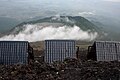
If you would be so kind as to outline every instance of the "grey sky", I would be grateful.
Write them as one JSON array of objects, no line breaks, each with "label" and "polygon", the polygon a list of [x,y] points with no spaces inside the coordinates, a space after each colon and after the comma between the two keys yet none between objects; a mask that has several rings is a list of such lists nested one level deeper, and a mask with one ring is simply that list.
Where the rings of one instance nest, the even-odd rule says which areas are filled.
[{"label": "grey sky", "polygon": [[[75,15],[81,15],[81,12],[83,16],[85,11],[85,16],[92,15],[92,16],[97,15],[114,17],[118,18],[116,17],[120,16],[120,0],[0,0],[0,16],[14,17],[17,18],[29,18],[37,16],[41,16],[52,15],[58,14]],[[89,14],[90,12],[94,14]],[[87,13],[88,11],[88,15]]]}]

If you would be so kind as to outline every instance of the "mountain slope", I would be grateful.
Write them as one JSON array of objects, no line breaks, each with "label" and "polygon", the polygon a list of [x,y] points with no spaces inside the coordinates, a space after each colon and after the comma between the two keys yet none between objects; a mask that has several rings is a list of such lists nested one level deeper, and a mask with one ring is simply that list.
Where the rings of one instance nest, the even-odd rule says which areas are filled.
[{"label": "mountain slope", "polygon": [[54,16],[56,17],[51,17],[40,19],[35,21],[25,22],[18,25],[19,26],[26,24],[33,24],[46,22],[53,23],[61,23],[65,25],[70,25],[71,26],[75,25],[81,27],[81,29],[86,30],[90,29],[94,28],[92,29],[98,28],[98,27],[83,17],[79,16],[73,16],[75,17],[69,16],[58,16],[60,17]]},{"label": "mountain slope", "polygon": [[102,17],[100,16],[101,17],[97,17],[95,18],[91,17],[87,18],[89,20],[94,24],[101,27],[101,30],[107,33],[103,40],[109,40],[112,41],[110,40],[116,41],[120,41],[119,35],[120,33],[119,29],[120,30],[119,24],[120,26],[120,21],[118,20],[107,18]]},{"label": "mountain slope", "polygon": [[79,27],[84,31],[88,31],[89,30],[95,32],[95,31],[99,33],[100,33],[100,28],[95,25],[94,24],[83,17],[79,16],[52,16],[54,17],[49,17],[41,19],[34,21],[24,22],[20,24],[13,28],[10,32],[14,33],[18,33],[22,30],[24,30],[24,25],[30,24],[34,25],[35,24],[40,24],[40,26],[45,26],[43,25],[47,24],[47,26],[58,26],[65,25],[71,27],[69,26],[73,27],[75,25]]},{"label": "mountain slope", "polygon": [[0,31],[1,33],[4,32],[8,31],[18,24],[20,22],[16,20],[16,19],[4,17],[0,17]]},{"label": "mountain slope", "polygon": [[78,16],[52,16],[54,17],[49,17],[33,21],[25,22],[22,23],[18,25],[8,32],[6,36],[2,37],[1,40],[27,40],[31,42],[40,41],[48,39],[70,39],[86,41],[91,41],[96,39],[101,38],[102,32],[99,27],[98,27],[86,19],[82,17]]}]

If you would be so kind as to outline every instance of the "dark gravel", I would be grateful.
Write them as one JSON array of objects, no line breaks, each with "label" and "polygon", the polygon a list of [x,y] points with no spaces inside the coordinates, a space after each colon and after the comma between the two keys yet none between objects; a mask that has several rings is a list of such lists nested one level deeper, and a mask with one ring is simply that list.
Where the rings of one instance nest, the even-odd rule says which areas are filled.
[{"label": "dark gravel", "polygon": [[19,64],[15,65],[8,65],[10,66],[4,65],[0,65],[0,80],[119,80],[120,76],[120,62],[115,61],[109,62],[104,62],[88,61],[82,62],[76,59],[67,59],[62,62],[54,62],[53,64],[49,64],[42,62],[35,61],[35,62],[30,65],[23,65]]}]

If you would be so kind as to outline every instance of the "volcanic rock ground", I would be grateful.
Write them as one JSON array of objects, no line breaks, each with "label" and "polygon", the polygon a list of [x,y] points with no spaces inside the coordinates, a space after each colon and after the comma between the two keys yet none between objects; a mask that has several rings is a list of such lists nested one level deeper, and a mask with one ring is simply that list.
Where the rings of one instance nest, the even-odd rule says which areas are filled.
[{"label": "volcanic rock ground", "polygon": [[[23,65],[21,64],[11,65],[0,65],[0,80],[119,80],[120,78],[120,62],[115,61],[107,62],[100,62],[88,60],[86,60],[87,48],[86,46],[89,44],[85,45],[84,43],[81,44],[84,46],[80,46],[79,59],[74,59],[68,58],[66,59],[62,62],[57,61],[52,64],[48,64],[40,60],[43,60],[39,58],[38,59],[34,59],[36,60],[30,63],[32,64]],[[44,46],[44,42],[34,42],[36,43],[31,43],[31,46],[35,48],[34,49],[35,56],[39,56],[43,54],[44,50],[43,48]],[[79,45],[78,43],[77,46]]]},{"label": "volcanic rock ground", "polygon": [[82,62],[76,59],[67,59],[63,61],[65,62],[55,62],[52,64],[48,64],[43,62],[35,61],[35,62],[28,65],[19,65],[21,64],[15,65],[10,65],[8,66],[4,65],[0,65],[0,80],[119,80],[120,74],[120,62],[112,61],[114,62],[104,62],[88,61]]}]

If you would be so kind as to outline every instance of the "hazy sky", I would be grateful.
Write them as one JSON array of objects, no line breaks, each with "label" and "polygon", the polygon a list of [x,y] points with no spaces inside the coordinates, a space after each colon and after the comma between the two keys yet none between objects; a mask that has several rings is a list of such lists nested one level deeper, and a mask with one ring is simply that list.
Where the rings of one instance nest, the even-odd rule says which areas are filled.
[{"label": "hazy sky", "polygon": [[[0,0],[0,16],[21,16],[21,15],[26,17],[26,18],[35,16],[39,16],[39,15],[41,16],[45,14],[52,14],[50,15],[57,14],[68,14],[81,15],[85,14],[86,16],[88,11],[88,15],[97,15],[95,14],[102,15],[109,15],[116,17],[120,16],[120,0]],[[81,13],[82,12],[84,13]]]},{"label": "hazy sky", "polygon": [[[92,20],[92,19],[99,22],[103,24],[112,30],[114,29],[115,32],[120,30],[120,0],[0,0],[0,32],[1,30],[2,32],[4,27],[5,29],[4,25],[5,26],[10,26],[6,28],[6,30],[12,28],[19,23],[29,20],[33,20],[33,18],[36,19],[35,17],[39,18],[37,17],[41,18],[49,16],[60,15],[78,16],[82,16]],[[9,20],[11,21],[13,20],[13,23],[17,23],[11,26],[9,22]],[[2,26],[1,27],[2,23],[4,26]],[[7,21],[8,23],[8,24],[6,23]],[[10,18],[14,18],[12,19]],[[3,24],[7,24],[5,25]]]}]

